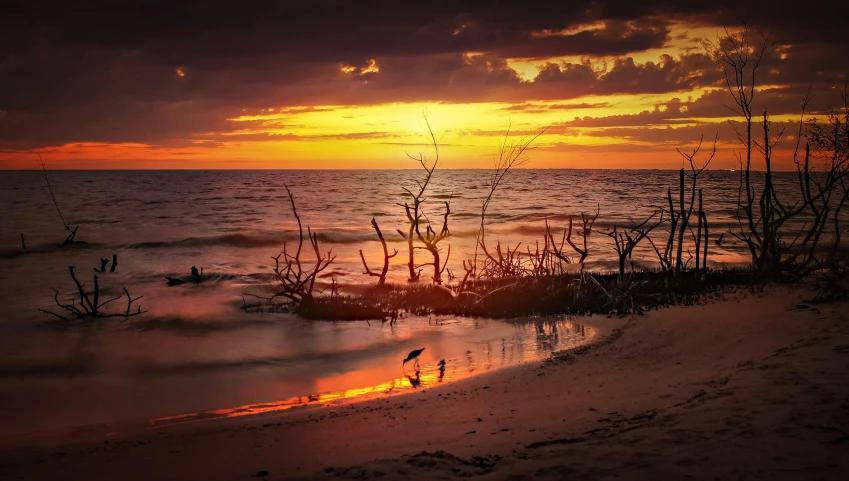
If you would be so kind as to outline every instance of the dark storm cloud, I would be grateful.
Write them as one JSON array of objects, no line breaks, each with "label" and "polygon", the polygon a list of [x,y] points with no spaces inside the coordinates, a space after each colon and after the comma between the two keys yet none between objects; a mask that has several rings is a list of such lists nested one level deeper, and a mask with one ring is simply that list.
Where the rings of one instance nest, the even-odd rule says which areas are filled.
[{"label": "dark storm cloud", "polygon": [[547,63],[535,78],[535,83],[560,85],[584,90],[584,94],[649,93],[661,93],[692,89],[697,87],[715,84],[723,78],[713,63],[705,54],[688,54],[676,59],[664,54],[659,62],[648,62],[644,64],[638,64],[630,57],[616,59],[610,69],[601,73],[595,71],[590,63],[574,64]]},{"label": "dark storm cloud", "polygon": [[[736,25],[745,12],[738,2],[594,1],[549,2],[535,1],[323,2],[246,2],[102,1],[46,2],[6,0],[0,8],[0,146],[7,149],[85,141],[130,142],[170,145],[183,139],[246,127],[225,120],[269,107],[375,103],[391,101],[501,101],[564,100],[588,94],[675,92],[720,82],[704,55],[695,54],[638,65],[627,55],[664,45],[670,38],[670,21]],[[840,11],[790,8],[758,1],[747,5],[757,26],[774,26],[780,40],[795,44],[786,51],[788,64],[765,73],[765,79],[778,83],[818,82],[824,88],[835,79],[847,52]],[[523,79],[507,65],[506,58],[542,58],[565,55],[618,57],[609,70],[599,74],[588,64],[547,63],[532,82]],[[369,72],[369,60],[376,59],[379,72]],[[340,73],[340,65],[354,67],[350,73]]]}]

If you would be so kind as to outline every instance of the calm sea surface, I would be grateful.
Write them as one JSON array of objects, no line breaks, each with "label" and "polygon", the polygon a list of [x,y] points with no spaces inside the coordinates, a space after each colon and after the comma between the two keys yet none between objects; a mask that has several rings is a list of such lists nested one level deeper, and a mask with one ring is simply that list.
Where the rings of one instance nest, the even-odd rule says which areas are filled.
[{"label": "calm sea surface", "polygon": [[[523,362],[586,341],[593,332],[567,320],[516,321],[409,318],[392,327],[383,324],[306,322],[284,314],[248,314],[241,312],[242,294],[268,290],[272,259],[293,236],[295,225],[283,184],[292,189],[303,222],[319,234],[324,250],[332,248],[337,259],[322,282],[335,278],[343,287],[375,281],[361,273],[360,248],[376,267],[382,260],[380,246],[369,222],[375,217],[392,248],[402,251],[390,267],[390,281],[406,282],[405,247],[395,229],[405,229],[403,185],[411,188],[421,171],[56,171],[51,178],[65,217],[80,228],[76,238],[88,244],[71,248],[57,247],[66,234],[53,205],[39,187],[37,172],[3,172],[0,176],[0,286],[3,302],[0,329],[0,433],[8,435],[80,425],[99,426],[108,433],[117,422],[165,417],[176,421],[316,402],[427,386],[491,368]],[[519,170],[511,173],[489,209],[487,235],[492,244],[532,243],[541,238],[546,217],[555,233],[564,228],[569,216],[601,210],[596,231],[644,218],[654,204],[664,203],[666,187],[677,186],[677,171]],[[100,275],[106,293],[119,293],[125,285],[149,313],[127,321],[111,318],[98,325],[81,326],[52,319],[36,309],[53,307],[53,287],[67,300],[74,294],[66,266],[74,264],[81,279],[89,283],[100,258],[109,258],[118,254],[117,273]],[[488,170],[445,170],[435,172],[424,211],[433,220],[441,215],[444,200],[451,200],[449,269],[461,272],[460,262],[472,253],[481,200],[488,193]],[[738,174],[710,171],[700,178],[714,239],[734,220]],[[597,231],[591,238],[590,269],[610,269],[614,260],[611,240]],[[745,252],[727,237],[721,248],[711,242],[712,263],[745,262]],[[420,377],[401,370],[400,361],[409,350],[425,346]],[[205,282],[167,288],[164,276],[186,277],[191,266],[203,267]],[[634,261],[651,268],[656,262],[644,251]],[[792,185],[793,175],[779,174],[780,190]],[[436,361],[445,358],[448,366],[445,373],[436,371]],[[22,232],[28,249],[20,249]]]}]

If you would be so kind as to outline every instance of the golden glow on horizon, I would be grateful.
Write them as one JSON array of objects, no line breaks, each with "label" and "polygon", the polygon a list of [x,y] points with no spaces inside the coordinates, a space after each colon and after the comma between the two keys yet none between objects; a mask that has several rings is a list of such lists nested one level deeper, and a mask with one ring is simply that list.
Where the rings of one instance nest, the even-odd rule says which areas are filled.
[{"label": "golden glow on horizon", "polygon": [[[396,103],[365,106],[312,106],[308,108],[269,108],[258,114],[229,118],[238,127],[232,132],[203,134],[179,147],[162,147],[144,144],[74,143],[37,150],[57,168],[97,168],[97,161],[121,161],[110,168],[176,168],[168,163],[178,159],[192,159],[197,168],[414,168],[404,153],[426,149],[422,112],[426,111],[439,140],[445,168],[490,168],[498,143],[509,125],[514,135],[529,135],[549,124],[553,127],[537,141],[529,167],[543,168],[564,167],[652,167],[660,162],[677,163],[679,158],[671,146],[666,152],[651,152],[650,156],[628,154],[634,162],[624,162],[621,146],[645,147],[651,144],[603,134],[604,128],[571,127],[565,124],[577,118],[597,118],[650,111],[671,98],[667,93],[646,95],[590,96],[566,101],[536,101],[523,104],[501,103],[452,104],[448,103]],[[683,99],[700,97],[704,90],[676,94]],[[31,168],[32,160],[16,155],[20,167]],[[723,123],[725,119],[693,119],[687,120]],[[705,127],[705,137],[713,135],[713,129]],[[72,159],[64,165],[60,159]],[[572,105],[579,108],[557,108]]]}]

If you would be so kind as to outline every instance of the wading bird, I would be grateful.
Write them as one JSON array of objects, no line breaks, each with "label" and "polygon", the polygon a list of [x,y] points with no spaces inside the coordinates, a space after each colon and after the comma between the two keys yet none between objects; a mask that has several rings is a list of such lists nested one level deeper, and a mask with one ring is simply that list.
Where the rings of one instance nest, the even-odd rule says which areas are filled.
[{"label": "wading bird", "polygon": [[412,361],[414,361],[414,364],[417,368],[419,364],[418,358],[425,348],[423,348],[416,350],[412,351],[408,354],[407,358],[403,360],[402,366],[404,366],[407,362]]}]

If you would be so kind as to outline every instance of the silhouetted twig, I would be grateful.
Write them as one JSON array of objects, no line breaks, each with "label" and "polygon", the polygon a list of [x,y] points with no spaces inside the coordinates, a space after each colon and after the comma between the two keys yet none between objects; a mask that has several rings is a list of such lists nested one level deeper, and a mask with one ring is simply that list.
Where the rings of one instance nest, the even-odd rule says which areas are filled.
[{"label": "silhouetted twig", "polygon": [[50,180],[51,172],[46,169],[46,164],[39,154],[39,163],[41,168],[39,185],[45,193],[51,200],[55,208],[64,227],[69,233],[65,240],[63,241],[63,245],[74,244],[83,242],[74,240],[79,226],[73,227],[71,225],[65,218],[60,207],[51,183]]}]

